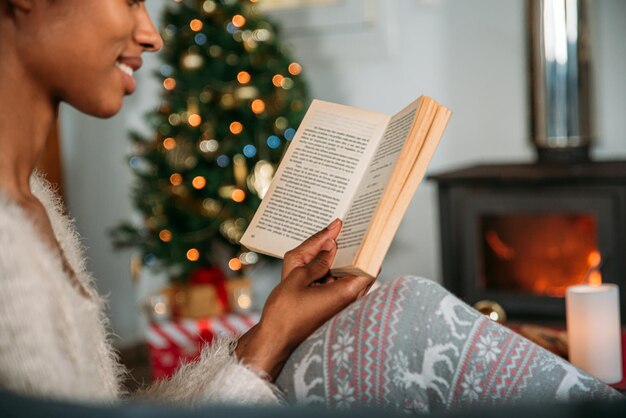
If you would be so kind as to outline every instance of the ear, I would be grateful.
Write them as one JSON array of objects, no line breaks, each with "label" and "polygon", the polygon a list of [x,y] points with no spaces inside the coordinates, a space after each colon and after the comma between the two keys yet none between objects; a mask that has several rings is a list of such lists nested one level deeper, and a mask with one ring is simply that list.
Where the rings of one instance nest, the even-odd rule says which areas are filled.
[{"label": "ear", "polygon": [[33,6],[33,0],[7,0],[9,7],[13,8],[14,10],[18,10],[22,12],[29,12],[32,10]]}]

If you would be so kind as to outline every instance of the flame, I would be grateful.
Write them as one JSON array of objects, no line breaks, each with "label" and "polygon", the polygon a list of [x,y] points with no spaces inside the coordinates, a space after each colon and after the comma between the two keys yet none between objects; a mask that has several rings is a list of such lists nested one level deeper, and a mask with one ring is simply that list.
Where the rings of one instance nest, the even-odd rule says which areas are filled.
[{"label": "flame", "polygon": [[588,279],[588,283],[591,285],[601,285],[602,283],[602,276],[600,272],[601,271],[594,270],[589,274]]},{"label": "flame", "polygon": [[489,245],[495,254],[496,254],[502,259],[507,260],[512,260],[515,256],[515,250],[505,244],[500,237],[497,232],[493,230],[489,230],[486,234],[486,240]]},{"label": "flame", "polygon": [[590,267],[594,268],[599,266],[601,262],[601,256],[599,252],[600,251],[595,250],[591,252],[590,252],[587,259],[589,267]]}]

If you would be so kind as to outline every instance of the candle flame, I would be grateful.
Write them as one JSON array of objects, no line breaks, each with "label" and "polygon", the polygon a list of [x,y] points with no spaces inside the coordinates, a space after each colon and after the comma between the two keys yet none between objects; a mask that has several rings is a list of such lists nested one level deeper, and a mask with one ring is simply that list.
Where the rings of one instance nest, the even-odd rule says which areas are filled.
[{"label": "candle flame", "polygon": [[599,252],[595,250],[591,252],[590,252],[588,256],[588,263],[589,267],[594,268],[599,266],[601,261],[601,256]]},{"label": "candle flame", "polygon": [[601,271],[593,270],[589,275],[588,279],[588,283],[593,286],[597,286],[602,284],[602,276],[600,272]]}]

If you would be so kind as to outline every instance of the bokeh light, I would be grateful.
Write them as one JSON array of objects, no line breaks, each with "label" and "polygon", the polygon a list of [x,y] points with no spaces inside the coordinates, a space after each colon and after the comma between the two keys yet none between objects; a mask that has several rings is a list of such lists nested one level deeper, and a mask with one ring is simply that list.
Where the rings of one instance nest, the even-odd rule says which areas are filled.
[{"label": "bokeh light", "polygon": [[192,248],[187,251],[186,256],[188,260],[194,262],[199,260],[200,256],[200,255],[199,251],[195,248]]},{"label": "bokeh light", "polygon": [[250,74],[248,72],[244,71],[240,71],[237,76],[237,79],[240,84],[246,84],[250,82],[251,78]]},{"label": "bokeh light", "polygon": [[190,126],[195,127],[199,126],[201,124],[202,120],[201,116],[197,114],[190,114],[188,118],[188,122]]},{"label": "bokeh light", "polygon": [[281,74],[277,74],[272,77],[272,82],[275,87],[281,87],[284,79],[284,76],[280,75]]},{"label": "bokeh light", "polygon": [[257,154],[256,153],[257,151],[255,146],[251,144],[249,144],[243,147],[243,153],[246,157],[250,158]]},{"label": "bokeh light", "polygon": [[172,233],[168,229],[164,229],[159,232],[159,238],[164,242],[170,242],[172,238]]},{"label": "bokeh light", "polygon": [[296,130],[292,128],[285,129],[284,136],[287,141],[291,141],[294,137],[296,133]]},{"label": "bokeh light", "polygon": [[257,114],[263,113],[265,110],[266,106],[264,101],[260,99],[255,99],[251,104],[251,108],[254,113]]},{"label": "bokeh light", "polygon": [[241,189],[236,189],[232,191],[231,196],[232,200],[238,203],[243,202],[246,196],[245,192]]},{"label": "bokeh light", "polygon": [[271,136],[267,138],[267,144],[271,149],[275,149],[279,147],[280,145],[280,139],[279,137],[275,135],[271,135]]},{"label": "bokeh light", "polygon": [[201,30],[203,26],[203,24],[201,20],[197,19],[192,19],[194,20],[191,20],[189,25],[192,31],[197,32]]},{"label": "bokeh light", "polygon": [[302,70],[302,68],[300,64],[296,62],[292,62],[288,67],[288,71],[291,75],[295,76],[300,74]]},{"label": "bokeh light", "polygon": [[170,176],[170,183],[175,186],[181,185],[183,181],[182,175],[178,173],[175,173]]},{"label": "bokeh light", "polygon": [[219,167],[223,168],[227,167],[230,162],[230,160],[228,156],[226,155],[221,155],[217,157],[216,162]]},{"label": "bokeh light", "polygon": [[193,178],[192,182],[192,186],[197,189],[199,190],[205,187],[206,185],[206,181],[205,177],[201,176],[197,176]]},{"label": "bokeh light", "polygon": [[176,147],[177,143],[175,139],[171,137],[169,137],[163,140],[163,147],[167,150],[169,151],[174,149]]},{"label": "bokeh light", "polygon": [[243,126],[240,122],[236,121],[231,123],[229,129],[232,134],[236,135],[240,134],[243,130]]},{"label": "bokeh light", "polygon": [[237,258],[232,258],[231,260],[230,258],[228,265],[231,270],[236,271],[240,270],[242,267],[242,265],[241,261]]},{"label": "bokeh light", "polygon": [[165,79],[164,78],[163,85],[166,90],[173,90],[176,86],[176,82],[174,78],[170,77],[169,77]]},{"label": "bokeh light", "polygon": [[233,15],[232,22],[235,27],[240,28],[245,25],[246,21],[245,17],[239,14],[238,14],[234,16]]}]

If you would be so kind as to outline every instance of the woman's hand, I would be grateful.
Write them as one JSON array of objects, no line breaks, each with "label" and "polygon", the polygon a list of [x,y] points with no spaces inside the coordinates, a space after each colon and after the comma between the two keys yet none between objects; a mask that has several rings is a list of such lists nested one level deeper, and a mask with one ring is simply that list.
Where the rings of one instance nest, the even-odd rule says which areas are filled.
[{"label": "woman's hand", "polygon": [[260,371],[267,373],[272,380],[276,378],[292,351],[314,331],[349,304],[365,294],[375,279],[367,277],[346,276],[338,278],[329,277],[329,270],[337,251],[335,240],[341,228],[341,222],[337,219],[325,229],[317,233],[297,247],[285,254],[281,281],[270,295],[265,305],[260,322],[247,333],[240,338],[235,353],[245,363]]}]

